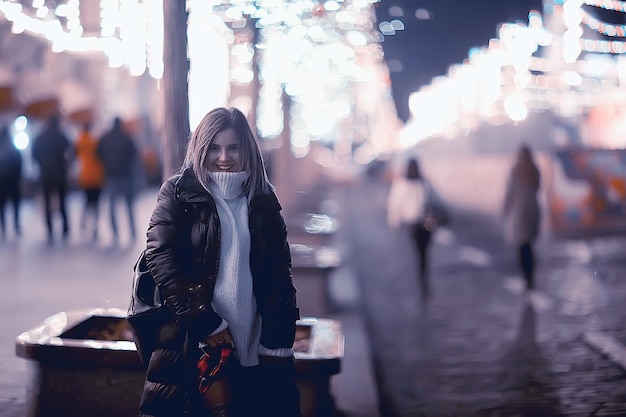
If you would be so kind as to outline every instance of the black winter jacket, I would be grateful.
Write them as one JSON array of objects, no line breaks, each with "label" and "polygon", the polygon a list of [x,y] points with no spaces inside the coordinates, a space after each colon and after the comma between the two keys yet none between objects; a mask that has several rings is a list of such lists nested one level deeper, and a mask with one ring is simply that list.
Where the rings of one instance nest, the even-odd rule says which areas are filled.
[{"label": "black winter jacket", "polygon": [[39,167],[39,176],[41,184],[55,186],[63,186],[67,185],[68,177],[69,160],[74,156],[71,154],[73,147],[67,136],[57,127],[48,127],[39,135],[35,138],[32,149],[32,155]]},{"label": "black winter jacket", "polygon": [[133,139],[122,130],[118,125],[104,134],[98,142],[96,150],[96,154],[101,161],[104,169],[106,179],[124,179],[132,178],[135,171],[135,167],[138,151]]},{"label": "black winter jacket", "polygon": [[[148,267],[158,285],[162,298],[172,314],[170,320],[159,331],[157,347],[150,358],[140,409],[141,416],[163,416],[196,415],[200,407],[197,392],[197,370],[195,366],[199,351],[196,344],[216,330],[222,320],[212,307],[211,303],[218,267],[221,236],[219,217],[213,198],[201,185],[191,171],[188,170],[167,180],[162,186],[148,227],[146,256]],[[291,258],[285,222],[280,212],[281,207],[274,193],[267,195],[256,195],[249,204],[249,228],[251,236],[250,265],[258,313],[262,318],[261,345],[270,348],[292,348],[295,336],[296,322],[299,318],[291,272]]]}]

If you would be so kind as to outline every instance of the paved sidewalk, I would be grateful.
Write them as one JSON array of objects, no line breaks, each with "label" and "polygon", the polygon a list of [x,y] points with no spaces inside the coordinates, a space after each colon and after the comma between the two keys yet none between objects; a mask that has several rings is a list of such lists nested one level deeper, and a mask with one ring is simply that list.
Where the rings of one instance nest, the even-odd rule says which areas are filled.
[{"label": "paved sidewalk", "polygon": [[[466,213],[454,212],[454,224],[437,232],[432,250],[433,299],[427,306],[420,302],[412,250],[406,236],[388,231],[383,218],[387,184],[374,182],[363,186],[333,188],[330,197],[338,202],[341,226],[333,243],[343,252],[344,264],[331,275],[330,292],[339,309],[328,316],[341,321],[346,335],[346,353],[341,373],[330,382],[341,414],[352,417],[401,416],[626,416],[626,373],[620,365],[626,363],[625,295],[626,266],[624,237],[565,241],[542,240],[538,246],[538,291],[526,297],[516,270],[514,252],[502,244],[497,222]],[[111,244],[104,207],[101,242],[95,245],[80,239],[76,223],[69,243],[47,248],[40,209],[36,202],[24,205],[24,237],[0,243],[0,279],[4,280],[0,308],[3,332],[0,337],[0,417],[24,417],[28,363],[14,354],[15,337],[58,311],[95,307],[126,307],[130,285],[130,268],[145,242],[130,243],[123,235],[118,246]],[[141,194],[138,203],[138,228],[144,231],[155,196],[154,191]],[[69,206],[74,219],[78,218],[78,201],[74,198]]]},{"label": "paved sidewalk", "polygon": [[[131,269],[138,255],[145,245],[144,233],[156,198],[156,190],[146,190],[138,197],[136,214],[139,239],[134,243],[123,233],[118,244],[113,244],[108,226],[108,208],[105,203],[101,209],[100,240],[97,244],[81,238],[78,221],[81,205],[79,195],[70,195],[69,210],[72,221],[71,235],[68,243],[56,242],[51,248],[47,245],[40,204],[38,200],[24,202],[22,214],[23,236],[18,239],[10,235],[6,241],[0,241],[0,278],[3,292],[0,296],[0,316],[2,332],[0,338],[0,417],[26,417],[26,389],[30,379],[28,360],[15,356],[15,340],[17,335],[36,326],[46,318],[59,312],[97,307],[116,307],[125,310],[128,304],[132,277]],[[378,401],[364,325],[355,302],[358,297],[355,276],[349,263],[345,263],[333,273],[330,279],[334,298],[339,308],[327,317],[339,320],[345,333],[345,353],[341,373],[331,378],[331,389],[340,413],[347,417],[374,417],[378,415]],[[341,249],[349,244],[338,234],[335,244]],[[120,211],[120,230],[124,230],[125,213]],[[12,226],[12,216],[8,223]]]},{"label": "paved sidewalk", "polygon": [[360,284],[375,372],[380,394],[381,416],[626,416],[626,373],[619,360],[626,358],[626,302],[626,237],[591,238],[587,240],[555,241],[546,236],[538,243],[538,290],[526,295],[517,272],[514,251],[503,244],[496,220],[456,211],[450,228],[437,231],[432,249],[431,281],[433,289],[431,303],[421,304],[411,243],[405,235],[388,230],[385,221],[386,182],[374,182],[347,188],[337,195],[344,210],[351,213],[350,222],[342,224],[351,234],[351,255]]}]

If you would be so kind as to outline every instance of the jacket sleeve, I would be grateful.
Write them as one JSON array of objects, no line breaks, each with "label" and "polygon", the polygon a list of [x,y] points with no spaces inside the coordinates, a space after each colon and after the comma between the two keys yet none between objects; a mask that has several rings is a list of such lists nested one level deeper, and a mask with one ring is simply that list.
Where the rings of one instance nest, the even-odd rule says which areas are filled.
[{"label": "jacket sleeve", "polygon": [[279,211],[267,213],[265,220],[266,227],[264,227],[266,244],[264,256],[266,259],[268,271],[266,271],[269,284],[267,295],[267,303],[262,312],[262,329],[261,344],[268,349],[286,348],[292,348],[295,339],[296,321],[300,318],[296,300],[296,290],[293,284],[291,268],[291,256],[289,244],[287,238],[287,228],[284,220]]},{"label": "jacket sleeve", "polygon": [[192,269],[184,267],[193,261],[184,257],[189,256],[190,240],[190,225],[186,224],[187,220],[184,205],[176,198],[174,181],[168,180],[161,188],[157,199],[157,203],[150,220],[147,235],[147,249],[146,253],[148,266],[158,286],[165,303],[175,315],[180,325],[190,332],[197,340],[202,340],[220,325],[222,318],[211,308],[211,293],[209,285],[196,277],[190,276]]}]

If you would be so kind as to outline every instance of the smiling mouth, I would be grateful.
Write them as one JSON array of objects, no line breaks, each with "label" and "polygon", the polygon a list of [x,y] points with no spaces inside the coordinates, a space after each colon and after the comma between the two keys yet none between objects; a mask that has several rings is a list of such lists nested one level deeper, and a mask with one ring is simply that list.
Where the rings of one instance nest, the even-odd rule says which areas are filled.
[{"label": "smiling mouth", "polygon": [[231,170],[233,166],[231,165],[217,165],[217,167],[219,170],[226,171]]}]

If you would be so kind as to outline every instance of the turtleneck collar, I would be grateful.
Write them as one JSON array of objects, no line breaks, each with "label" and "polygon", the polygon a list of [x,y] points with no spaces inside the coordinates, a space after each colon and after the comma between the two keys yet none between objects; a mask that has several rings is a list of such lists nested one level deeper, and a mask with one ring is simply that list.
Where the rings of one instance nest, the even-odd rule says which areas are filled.
[{"label": "turtleneck collar", "polygon": [[220,196],[225,200],[230,200],[241,196],[243,192],[243,185],[248,176],[247,172],[243,171],[237,172],[229,172],[209,171],[210,183],[210,191]]}]

